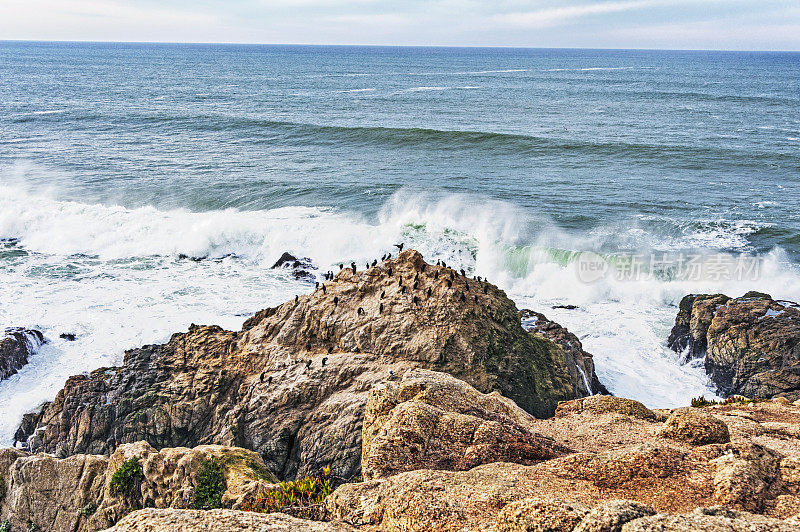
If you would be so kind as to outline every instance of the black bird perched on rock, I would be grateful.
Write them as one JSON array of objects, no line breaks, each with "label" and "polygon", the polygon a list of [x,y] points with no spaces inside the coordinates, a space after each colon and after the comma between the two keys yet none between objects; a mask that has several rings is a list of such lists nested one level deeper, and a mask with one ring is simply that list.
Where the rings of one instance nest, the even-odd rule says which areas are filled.
[{"label": "black bird perched on rock", "polygon": [[477,278],[478,282],[482,282],[482,280],[481,276],[478,276]]},{"label": "black bird perched on rock", "polygon": [[319,282],[315,282],[315,289],[319,289],[320,284]]},{"label": "black bird perched on rock", "polygon": [[439,266],[441,266],[441,261],[439,260],[438,259],[436,265]]},{"label": "black bird perched on rock", "polygon": [[450,280],[446,280],[447,287],[450,288],[452,287],[452,281]]},{"label": "black bird perched on rock", "polygon": [[386,255],[384,254],[383,256],[382,254],[381,261],[385,261],[386,259]]},{"label": "black bird perched on rock", "polygon": [[372,267],[376,266],[378,261],[376,260],[378,259],[374,259],[371,265]]},{"label": "black bird perched on rock", "polygon": [[323,294],[326,294],[326,286],[324,284],[320,287],[322,288]]},{"label": "black bird perched on rock", "polygon": [[384,308],[384,304],[382,303],[380,303],[379,308],[379,314],[381,314],[383,312]]},{"label": "black bird perched on rock", "polygon": [[357,310],[357,314],[360,315],[362,315],[364,311],[363,312],[363,308],[359,307]]},{"label": "black bird perched on rock", "polygon": [[312,360],[310,358],[307,362],[306,360],[306,369],[308,369],[310,368],[312,364]]},{"label": "black bird perched on rock", "polygon": [[418,281],[415,281],[413,287],[414,291],[415,290],[417,289],[419,284]]},{"label": "black bird perched on rock", "polygon": [[335,296],[333,300],[335,306],[336,305],[337,305],[339,301],[339,300],[338,296]]},{"label": "black bird perched on rock", "polygon": [[327,353],[330,354],[333,352],[333,346],[329,346]]},{"label": "black bird perched on rock", "polygon": [[354,274],[357,272],[355,271],[357,271],[355,262],[351,262],[351,267]]},{"label": "black bird perched on rock", "polygon": [[272,379],[273,379],[271,375],[268,379],[268,384],[271,385],[272,383]]},{"label": "black bird perched on rock", "polygon": [[399,243],[401,244],[395,244],[394,247],[396,247],[400,250],[398,251],[402,251],[404,246],[404,243]]},{"label": "black bird perched on rock", "polygon": [[430,297],[431,297],[432,293],[432,289],[429,287],[427,291],[427,296]]},{"label": "black bird perched on rock", "polygon": [[260,376],[260,382],[263,383],[264,381],[265,374],[262,371],[262,374]]},{"label": "black bird perched on rock", "polygon": [[295,295],[295,299],[294,300],[296,304],[298,302],[299,296],[297,295]]},{"label": "black bird perched on rock", "polygon": [[418,304],[419,300],[417,296],[414,296],[412,300],[412,301],[415,305]]},{"label": "black bird perched on rock", "polygon": [[328,359],[327,357],[323,357],[321,363],[322,366],[324,367],[326,364]]},{"label": "black bird perched on rock", "polygon": [[445,262],[443,261],[442,260],[441,266],[445,268],[447,267]]},{"label": "black bird perched on rock", "polygon": [[364,268],[368,270],[370,268],[370,264],[368,261],[366,264],[366,268]]},{"label": "black bird perched on rock", "polygon": [[463,268],[461,269],[460,270],[461,275],[465,277],[466,275],[466,273],[464,269]]},{"label": "black bird perched on rock", "polygon": [[343,264],[340,263],[339,265],[340,269],[340,272],[343,268]]},{"label": "black bird perched on rock", "polygon": [[385,296],[385,290],[380,294],[380,298],[383,299]]}]

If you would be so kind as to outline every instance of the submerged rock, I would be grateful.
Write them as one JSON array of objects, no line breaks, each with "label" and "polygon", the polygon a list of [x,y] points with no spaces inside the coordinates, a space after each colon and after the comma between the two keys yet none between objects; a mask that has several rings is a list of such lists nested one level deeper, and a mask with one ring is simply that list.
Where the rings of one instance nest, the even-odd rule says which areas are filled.
[{"label": "submerged rock", "polygon": [[705,357],[705,368],[721,396],[739,395],[757,398],[785,397],[792,401],[800,399],[800,308],[796,303],[773,300],[769,295],[758,292],[749,292],[742,297],[733,299],[723,295],[690,295],[683,298],[677,318],[668,341],[670,347],[676,351],[685,353],[687,358]]},{"label": "submerged rock", "polygon": [[317,269],[313,264],[310,258],[298,258],[285,251],[271,268],[272,269],[286,269],[290,270],[295,279],[312,282],[315,280],[315,276],[311,271]]},{"label": "submerged rock", "polygon": [[323,466],[333,467],[333,475],[345,479],[361,474],[361,431],[367,395],[372,386],[416,367],[444,372],[463,380],[483,393],[497,391],[536,417],[552,416],[558,402],[583,396],[563,348],[542,336],[524,331],[513,302],[497,287],[458,275],[452,269],[426,264],[419,253],[407,249],[396,258],[355,274],[347,267],[314,292],[255,315],[238,333],[211,326],[192,326],[187,333],[175,334],[166,345],[149,345],[126,352],[123,367],[98,369],[89,375],[72,376],[50,405],[24,419],[17,436],[34,450],[54,453],[60,457],[78,453],[110,454],[120,444],[144,440],[157,448],[215,443],[254,449],[281,479],[318,473]]},{"label": "submerged rock", "polygon": [[16,373],[21,368],[28,363],[29,357],[34,354],[45,341],[42,333],[36,330],[20,328],[7,328],[0,340],[0,380],[5,379]]}]

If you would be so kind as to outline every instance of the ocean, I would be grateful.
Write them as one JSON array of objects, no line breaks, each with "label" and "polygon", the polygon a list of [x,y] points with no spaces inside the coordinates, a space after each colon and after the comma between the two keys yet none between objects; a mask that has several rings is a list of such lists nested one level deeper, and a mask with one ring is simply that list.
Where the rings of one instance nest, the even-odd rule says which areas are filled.
[{"label": "ocean", "polygon": [[[800,299],[800,53],[515,49],[0,42],[0,326],[39,328],[49,340],[18,374],[0,383],[0,444],[9,444],[21,416],[54,397],[68,376],[121,363],[125,349],[164,341],[193,322],[236,328],[251,314],[314,288],[271,266],[284,251],[312,259],[320,273],[352,260],[362,264],[388,252],[399,242],[500,285],[519,306],[539,310],[572,330],[595,357],[600,380],[614,393],[657,407],[686,406],[694,395],[714,396],[702,367],[666,349],[665,343],[682,295],[720,291],[736,297],[753,288],[783,299]],[[625,279],[615,274],[589,280],[576,268],[584,251],[624,265],[653,256],[757,258],[759,269],[745,276],[692,276],[674,266]],[[63,332],[77,335],[74,343],[58,337]]]}]

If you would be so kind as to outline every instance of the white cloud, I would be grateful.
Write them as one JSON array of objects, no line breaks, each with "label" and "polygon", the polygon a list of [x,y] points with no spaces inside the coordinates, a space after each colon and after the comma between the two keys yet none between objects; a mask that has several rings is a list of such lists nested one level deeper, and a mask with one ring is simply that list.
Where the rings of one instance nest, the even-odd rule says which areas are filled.
[{"label": "white cloud", "polygon": [[574,19],[601,14],[615,13],[634,10],[663,5],[663,1],[641,0],[637,1],[618,1],[540,9],[532,11],[510,13],[492,16],[492,20],[495,24],[537,29],[564,23]]}]

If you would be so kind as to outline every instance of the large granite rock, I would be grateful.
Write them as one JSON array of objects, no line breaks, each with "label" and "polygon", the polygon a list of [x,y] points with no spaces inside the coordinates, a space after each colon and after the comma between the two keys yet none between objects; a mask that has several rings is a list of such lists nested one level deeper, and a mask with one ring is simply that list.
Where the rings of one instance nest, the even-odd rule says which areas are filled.
[{"label": "large granite rock", "polygon": [[256,314],[238,333],[211,326],[192,326],[187,333],[175,334],[166,345],[149,345],[126,353],[123,367],[99,369],[90,374],[71,377],[52,403],[25,418],[16,436],[34,451],[47,451],[62,457],[77,453],[110,454],[120,444],[144,440],[157,448],[214,443],[239,446],[257,451],[280,478],[292,478],[332,467],[334,475],[346,479],[360,474],[362,419],[368,391],[374,385],[415,367],[447,372],[485,393],[497,391],[537,417],[552,416],[559,401],[582,397],[567,356],[559,345],[522,328],[517,309],[504,293],[492,285],[460,276],[451,269],[426,264],[419,253],[409,249],[393,259],[356,274],[348,267],[312,293]]},{"label": "large granite rock", "polygon": [[28,363],[28,359],[45,341],[42,333],[36,330],[17,328],[7,328],[0,337],[0,380],[5,379],[16,373],[21,368]]},{"label": "large granite rock", "polygon": [[704,357],[706,370],[721,396],[740,395],[757,398],[785,397],[791,400],[800,399],[800,307],[795,303],[773,300],[769,295],[756,292],[750,292],[739,298],[732,299],[722,295],[691,295],[684,297],[668,342],[674,350],[684,353],[687,358]]},{"label": "large granite rock", "polygon": [[[193,448],[173,448],[157,451],[145,442],[121,445],[112,456],[79,454],[62,459],[46,454],[32,454],[16,449],[0,449],[0,481],[5,489],[5,496],[0,499],[0,522],[7,519],[13,530],[29,530],[33,524],[40,530],[56,531],[67,530],[78,532],[99,530],[112,525],[129,512],[138,508],[190,508],[195,502],[195,493],[199,480],[198,473],[205,462],[215,459],[220,465],[226,486],[220,502],[225,506],[231,507],[252,491],[274,480],[257,454],[243,449],[209,445]],[[129,493],[118,493],[111,489],[111,480],[124,461],[136,456],[141,467],[141,478],[136,478]]]},{"label": "large granite rock", "polygon": [[534,419],[510,400],[495,393],[484,395],[465,383],[446,374],[424,370],[413,370],[406,373],[399,382],[386,382],[374,386],[370,392],[364,417],[362,462],[363,474],[367,479],[389,476],[400,472],[421,469],[466,470],[481,464],[495,462],[510,462],[531,464],[566,454],[571,451],[551,438],[533,432]]},{"label": "large granite rock", "polygon": [[131,513],[107,532],[243,532],[348,532],[357,530],[344,523],[336,523],[318,522],[295,518],[284,514],[263,514],[235,510],[223,509],[206,511],[165,509],[144,509]]}]

